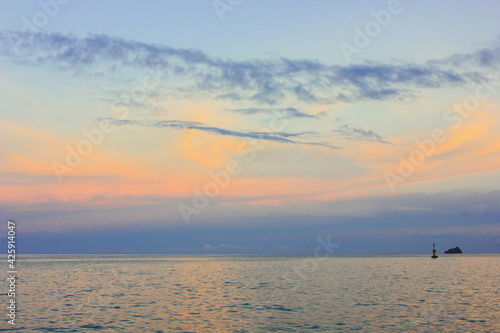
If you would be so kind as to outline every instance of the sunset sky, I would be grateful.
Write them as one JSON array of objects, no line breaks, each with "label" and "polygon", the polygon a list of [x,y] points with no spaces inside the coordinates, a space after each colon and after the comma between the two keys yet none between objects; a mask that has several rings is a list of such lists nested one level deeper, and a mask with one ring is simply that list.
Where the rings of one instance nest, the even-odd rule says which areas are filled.
[{"label": "sunset sky", "polygon": [[465,1],[444,2],[393,1],[273,1],[265,0],[167,1],[39,1],[0,1],[0,212],[3,248],[7,219],[17,220],[19,253],[229,253],[312,254],[320,236],[336,244],[335,253],[427,253],[436,241],[439,252],[459,245],[465,253],[500,253],[500,2]]}]

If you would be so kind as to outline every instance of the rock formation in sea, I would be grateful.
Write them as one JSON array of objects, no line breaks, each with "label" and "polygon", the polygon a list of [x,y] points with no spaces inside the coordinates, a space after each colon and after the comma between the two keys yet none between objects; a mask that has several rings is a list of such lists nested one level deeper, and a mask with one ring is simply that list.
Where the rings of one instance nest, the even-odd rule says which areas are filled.
[{"label": "rock formation in sea", "polygon": [[462,250],[458,247],[453,248],[449,249],[443,253],[447,254],[462,254]]}]

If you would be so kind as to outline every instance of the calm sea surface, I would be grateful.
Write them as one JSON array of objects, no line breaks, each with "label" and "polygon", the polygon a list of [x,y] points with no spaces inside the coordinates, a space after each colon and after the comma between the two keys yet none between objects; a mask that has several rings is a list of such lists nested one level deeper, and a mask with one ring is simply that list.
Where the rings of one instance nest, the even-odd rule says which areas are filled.
[{"label": "calm sea surface", "polygon": [[[433,260],[428,256],[331,256],[323,259],[300,256],[237,256],[103,255],[97,256],[75,255],[32,255],[19,258],[17,262],[19,277],[17,281],[18,309],[15,330],[7,324],[5,307],[0,331],[38,332],[317,332],[357,331],[368,332],[500,332],[499,303],[500,255],[440,255],[439,259]],[[1,302],[7,305],[7,287],[5,283]]]}]

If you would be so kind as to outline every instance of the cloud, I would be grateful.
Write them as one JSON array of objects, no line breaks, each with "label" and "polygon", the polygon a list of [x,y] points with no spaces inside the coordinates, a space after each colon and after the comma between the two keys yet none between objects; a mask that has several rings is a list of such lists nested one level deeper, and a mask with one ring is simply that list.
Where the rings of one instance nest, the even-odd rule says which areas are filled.
[{"label": "cloud", "polygon": [[[201,50],[177,48],[155,44],[149,44],[101,34],[80,38],[74,35],[65,35],[57,33],[40,33],[5,31],[0,33],[0,55],[22,64],[52,66],[62,70],[88,72],[96,66],[102,74],[104,64],[110,69],[108,76],[126,67],[155,71],[155,75],[172,89],[191,94],[211,94],[214,98],[251,101],[271,105],[281,102],[290,96],[301,102],[311,104],[329,104],[370,100],[402,99],[413,96],[422,88],[436,88],[453,85],[458,85],[486,78],[480,71],[462,71],[466,64],[489,70],[500,61],[498,41],[492,48],[486,48],[470,54],[453,55],[445,59],[432,61],[422,64],[393,63],[389,64],[373,63],[343,66],[326,64],[313,60],[304,59],[294,60],[285,58],[261,60],[236,61],[211,57]],[[451,64],[455,65],[454,69],[446,68]],[[127,71],[121,70],[122,75]]]},{"label": "cloud", "polygon": [[[25,221],[24,252],[29,253],[71,253],[90,252],[123,253],[125,247],[132,243],[131,253],[284,253],[287,246],[292,253],[312,254],[318,243],[318,236],[324,239],[330,234],[332,243],[341,243],[334,253],[424,253],[432,249],[432,242],[439,246],[440,251],[458,245],[468,253],[498,253],[500,249],[498,240],[500,211],[498,205],[500,191],[482,192],[454,191],[431,194],[419,193],[357,198],[308,206],[308,202],[301,202],[285,211],[274,211],[272,223],[266,223],[261,214],[251,207],[252,215],[244,216],[245,207],[221,207],[224,213],[211,220],[206,215],[196,230],[180,222],[165,224],[165,202],[160,200],[140,205],[130,197],[121,207],[111,208],[107,205],[91,210],[68,211],[68,202],[61,202],[48,209],[35,208],[28,211],[13,211],[1,203],[0,208],[6,217],[15,215],[17,220]],[[368,218],[342,214],[346,205],[361,210],[369,209],[373,212]],[[96,235],[94,224],[69,225],[68,219],[80,219],[96,223],[101,231]],[[151,209],[161,207],[157,216],[151,214]],[[37,232],[42,225],[48,232]],[[138,219],[142,227],[137,231]],[[109,214],[118,211],[123,214]],[[131,222],[124,225],[124,219]],[[173,214],[171,220],[177,221]],[[238,223],[229,223],[237,219]],[[257,236],[260,242],[254,242]]]},{"label": "cloud", "polygon": [[492,46],[484,48],[472,53],[466,54],[455,54],[443,59],[432,60],[427,63],[437,65],[445,65],[458,66],[471,65],[488,67],[493,68],[499,64],[500,64],[500,37],[492,44]]},{"label": "cloud", "polygon": [[387,144],[391,143],[382,139],[382,137],[371,130],[365,130],[361,128],[352,127],[348,125],[343,125],[336,129],[331,132],[338,133],[346,138],[346,139],[356,141],[362,141],[377,142]]},{"label": "cloud", "polygon": [[288,108],[275,109],[269,108],[254,108],[232,109],[226,109],[226,110],[245,115],[265,114],[269,114],[280,115],[286,118],[319,118],[319,116],[312,115],[304,113],[295,108],[290,107]]},{"label": "cloud", "polygon": [[341,148],[323,142],[300,141],[288,139],[292,137],[302,137],[314,133],[308,132],[297,133],[277,132],[266,132],[244,131],[237,131],[225,129],[217,127],[209,126],[199,122],[172,120],[151,121],[129,120],[122,120],[110,118],[100,118],[96,120],[107,122],[114,125],[121,126],[132,125],[137,126],[163,128],[170,128],[180,130],[184,129],[193,130],[198,130],[214,134],[233,137],[268,141],[280,143],[306,145],[321,146],[333,149]]}]

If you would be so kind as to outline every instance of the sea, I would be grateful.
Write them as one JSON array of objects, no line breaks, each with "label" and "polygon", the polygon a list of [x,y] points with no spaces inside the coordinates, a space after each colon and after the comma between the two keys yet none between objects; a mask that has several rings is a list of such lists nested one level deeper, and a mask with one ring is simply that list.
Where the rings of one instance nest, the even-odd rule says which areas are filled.
[{"label": "sea", "polygon": [[439,259],[431,259],[429,255],[371,256],[316,256],[212,255],[24,255],[17,259],[16,314],[15,326],[7,323],[7,290],[2,291],[3,319],[0,325],[0,331],[27,332],[331,332],[500,332],[500,255],[439,255]]}]

